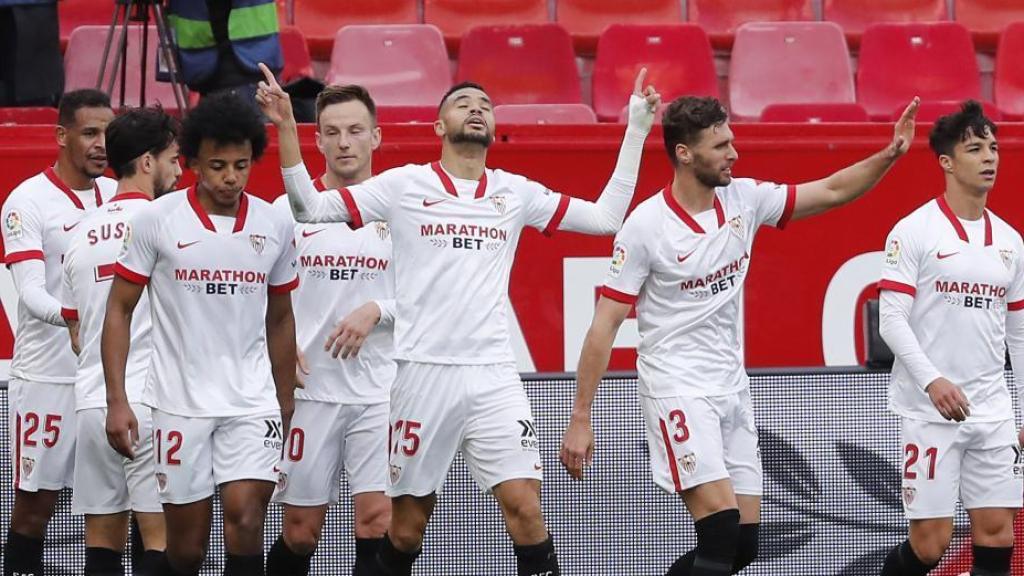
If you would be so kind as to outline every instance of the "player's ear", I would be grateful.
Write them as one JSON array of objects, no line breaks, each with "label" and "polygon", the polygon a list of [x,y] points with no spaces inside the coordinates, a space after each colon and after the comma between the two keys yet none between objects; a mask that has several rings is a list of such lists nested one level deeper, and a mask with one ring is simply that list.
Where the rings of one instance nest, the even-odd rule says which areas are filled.
[{"label": "player's ear", "polygon": [[371,138],[371,150],[376,150],[380,147],[382,140],[382,132],[380,126],[376,126],[372,129]]},{"label": "player's ear", "polygon": [[63,126],[57,123],[55,131],[55,136],[58,146],[62,147],[66,146],[67,142],[67,129]]},{"label": "player's ear", "polygon": [[151,174],[153,171],[155,163],[155,159],[150,152],[146,152],[138,159],[139,167],[143,173],[147,174]]},{"label": "player's ear", "polygon": [[953,160],[951,156],[943,154],[939,156],[939,162],[944,172],[948,173],[952,173],[953,169]]},{"label": "player's ear", "polygon": [[435,135],[442,138],[445,134],[445,128],[442,120],[439,118],[433,123]]},{"label": "player's ear", "polygon": [[678,143],[675,147],[675,156],[677,161],[677,165],[691,165],[693,158],[692,150],[684,144]]}]

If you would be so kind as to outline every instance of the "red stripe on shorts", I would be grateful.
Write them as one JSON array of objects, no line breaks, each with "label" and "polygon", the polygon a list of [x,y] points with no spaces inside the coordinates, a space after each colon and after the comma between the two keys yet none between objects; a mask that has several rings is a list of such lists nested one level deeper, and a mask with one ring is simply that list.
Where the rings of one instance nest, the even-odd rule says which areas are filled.
[{"label": "red stripe on shorts", "polygon": [[671,473],[676,492],[682,492],[683,488],[681,485],[677,462],[675,457],[666,423],[663,419],[659,419],[660,427],[667,454],[667,456]]}]

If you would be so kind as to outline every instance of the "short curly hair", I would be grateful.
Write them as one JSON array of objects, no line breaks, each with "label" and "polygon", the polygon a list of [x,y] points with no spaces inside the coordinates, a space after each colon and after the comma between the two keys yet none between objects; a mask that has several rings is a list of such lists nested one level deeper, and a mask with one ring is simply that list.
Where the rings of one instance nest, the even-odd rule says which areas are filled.
[{"label": "short curly hair", "polygon": [[253,103],[246,102],[234,93],[226,92],[204,97],[188,114],[184,120],[180,142],[181,153],[188,160],[197,159],[201,143],[205,140],[211,140],[219,145],[251,143],[253,160],[259,160],[266,149],[268,138],[262,115]]},{"label": "short curly hair", "polygon": [[966,141],[971,135],[982,137],[989,135],[996,136],[997,128],[992,120],[985,116],[983,106],[975,100],[964,101],[957,112],[940,117],[934,124],[929,137],[929,146],[937,156],[952,156],[956,146],[959,142]]}]

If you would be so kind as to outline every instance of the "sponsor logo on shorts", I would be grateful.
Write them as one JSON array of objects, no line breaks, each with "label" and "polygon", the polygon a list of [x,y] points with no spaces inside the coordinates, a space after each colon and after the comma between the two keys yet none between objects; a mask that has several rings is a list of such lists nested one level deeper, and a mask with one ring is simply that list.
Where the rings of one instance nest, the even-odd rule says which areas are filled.
[{"label": "sponsor logo on shorts", "polygon": [[389,467],[389,472],[390,480],[392,484],[396,484],[401,476],[402,467],[397,465],[391,464]]},{"label": "sponsor logo on shorts", "polygon": [[520,442],[523,449],[535,451],[540,450],[535,427],[531,420],[519,420],[517,421],[521,428]]},{"label": "sponsor logo on shorts", "polygon": [[1014,479],[1016,480],[1024,478],[1024,448],[1014,445],[1016,446],[1012,446],[1014,452],[1013,475]]},{"label": "sponsor logo on shorts", "polygon": [[165,473],[159,472],[155,474],[157,480],[158,486],[160,492],[165,492],[167,485],[167,476]]},{"label": "sponsor logo on shorts", "polygon": [[913,502],[915,498],[916,494],[916,488],[909,486],[903,486],[902,489],[902,495],[903,501],[905,506],[910,506]]},{"label": "sponsor logo on shorts", "polygon": [[279,421],[271,419],[264,420],[266,426],[266,430],[263,443],[266,448],[271,448],[278,451],[282,449],[283,445],[283,430],[282,423]]},{"label": "sponsor logo on shorts", "polygon": [[695,473],[697,466],[697,458],[695,454],[691,452],[688,452],[678,459],[681,470],[686,474],[691,475]]},{"label": "sponsor logo on shorts", "polygon": [[278,471],[277,488],[279,491],[283,491],[287,484],[288,478],[288,474],[282,471]]},{"label": "sponsor logo on shorts", "polygon": [[30,457],[23,456],[21,459],[21,466],[22,472],[21,474],[24,479],[28,479],[31,475],[34,470],[35,466],[35,459]]}]

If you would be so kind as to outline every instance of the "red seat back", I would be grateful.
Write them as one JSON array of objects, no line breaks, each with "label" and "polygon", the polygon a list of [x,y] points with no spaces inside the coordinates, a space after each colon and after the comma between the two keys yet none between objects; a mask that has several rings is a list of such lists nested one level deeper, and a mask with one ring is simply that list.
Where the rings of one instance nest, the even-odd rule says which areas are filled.
[{"label": "red seat back", "polygon": [[643,66],[648,68],[647,82],[656,87],[666,103],[681,95],[718,96],[719,91],[710,43],[703,29],[693,24],[672,25],[611,25],[601,36],[598,43],[593,75],[593,107],[600,121],[616,121],[632,90],[637,73]]},{"label": "red seat back", "polygon": [[294,23],[303,33],[308,41],[310,53],[318,60],[329,60],[335,36],[343,26],[358,24],[364,25],[373,24],[411,24],[419,22],[417,0],[345,0],[341,3],[337,0],[292,0],[293,4]]},{"label": "red seat back", "polygon": [[687,21],[701,25],[706,30],[713,44],[717,47],[727,47],[731,45],[736,30],[743,24],[749,22],[790,21],[809,21],[815,19],[812,0],[774,0],[767,2],[763,0],[688,0],[687,5],[688,14]]},{"label": "red seat back", "polygon": [[1011,22],[1024,21],[1024,3],[1019,0],[954,0],[954,13],[956,20],[967,27],[974,36],[975,42],[986,49],[991,49],[997,46],[1001,32]]},{"label": "red seat back", "polygon": [[838,23],[855,43],[868,26],[875,23],[894,22],[928,22],[948,20],[949,16],[946,0],[823,0],[823,19]]},{"label": "red seat back", "polygon": [[565,29],[555,24],[536,24],[517,26],[481,26],[473,28],[463,37],[457,73],[457,81],[474,81],[484,86],[495,104],[582,103],[580,83],[571,39]]},{"label": "red seat back", "polygon": [[450,49],[454,52],[459,50],[460,40],[474,26],[489,26],[549,23],[547,0],[424,0],[424,22],[437,26],[443,33]]},{"label": "red seat back", "polygon": [[407,25],[359,25],[347,26],[336,33],[330,68],[326,76],[327,84],[359,84],[366,87],[379,106],[437,106],[444,93],[451,85],[449,62],[440,31],[432,25],[411,24]]},{"label": "red seat back", "polygon": [[1024,22],[1016,22],[1008,25],[1003,32],[997,53],[994,80],[994,92],[995,102],[1002,111],[1007,115],[1017,119],[1024,117],[1024,61],[1021,57],[1024,52]]},{"label": "red seat back", "polygon": [[737,32],[730,62],[730,105],[732,115],[738,120],[757,120],[766,105],[776,103],[855,103],[853,75],[847,46],[841,28],[832,22],[793,22],[789,23],[750,23],[742,25]]},{"label": "red seat back", "polygon": [[611,24],[660,24],[681,23],[684,19],[679,0],[558,0],[556,11],[557,22],[566,28],[573,37],[578,52],[594,53],[599,35]]},{"label": "red seat back", "polygon": [[46,107],[5,107],[0,109],[0,125],[23,124],[32,124],[55,125],[58,119],[58,113],[56,108]]},{"label": "red seat back", "polygon": [[854,103],[812,103],[806,104],[792,103],[772,104],[765,107],[759,119],[763,122],[808,123],[837,122],[866,122],[870,120],[866,111],[861,105]]},{"label": "red seat back", "polygon": [[310,55],[305,38],[297,27],[281,25],[279,36],[284,62],[284,67],[280,75],[280,80],[284,84],[303,77],[314,77]]},{"label": "red seat back", "polygon": [[981,99],[980,75],[970,34],[961,24],[950,22],[925,24],[877,24],[869,26],[863,34],[857,78],[858,100],[874,119],[888,119],[893,111],[901,105],[906,105],[915,95],[925,100],[946,100]]}]

